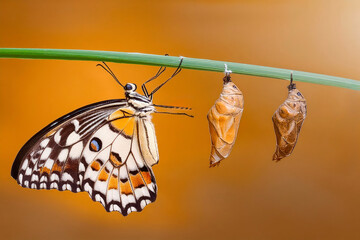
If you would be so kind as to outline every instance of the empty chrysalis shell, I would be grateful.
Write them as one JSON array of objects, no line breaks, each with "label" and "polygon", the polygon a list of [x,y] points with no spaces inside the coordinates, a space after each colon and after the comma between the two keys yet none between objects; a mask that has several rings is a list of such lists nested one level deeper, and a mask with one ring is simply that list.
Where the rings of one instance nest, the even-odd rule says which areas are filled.
[{"label": "empty chrysalis shell", "polygon": [[219,98],[211,108],[208,113],[207,118],[209,122],[209,129],[211,137],[211,144],[210,167],[214,167],[220,163],[220,161],[228,157],[235,142],[237,135],[241,117],[242,115],[244,104],[243,94],[233,82],[231,82],[229,74],[224,77],[224,83],[222,92]]},{"label": "empty chrysalis shell", "polygon": [[276,150],[273,156],[273,160],[278,161],[285,157],[289,156],[292,152],[295,146],[303,123],[306,117],[307,111],[306,101],[304,97],[292,82],[288,87],[289,91],[288,96],[284,103],[280,105],[272,117],[277,143]]}]

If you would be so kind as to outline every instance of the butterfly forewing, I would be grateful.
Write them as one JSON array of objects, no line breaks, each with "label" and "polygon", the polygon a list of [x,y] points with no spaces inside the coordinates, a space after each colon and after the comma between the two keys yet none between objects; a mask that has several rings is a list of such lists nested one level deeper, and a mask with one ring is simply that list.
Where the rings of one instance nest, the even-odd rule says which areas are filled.
[{"label": "butterfly forewing", "polygon": [[[106,122],[106,118],[103,118],[104,114],[110,114],[126,103],[122,100],[111,100],[85,106],[60,118],[47,126],[27,142],[17,155],[12,168],[12,175],[18,182],[22,186],[36,189],[43,188],[49,189],[54,188],[61,190],[70,190],[74,192],[80,192],[77,174],[78,160],[88,136],[87,132],[81,132],[82,127],[94,128]],[[97,118],[97,121],[88,122],[89,117],[93,118]]]}]

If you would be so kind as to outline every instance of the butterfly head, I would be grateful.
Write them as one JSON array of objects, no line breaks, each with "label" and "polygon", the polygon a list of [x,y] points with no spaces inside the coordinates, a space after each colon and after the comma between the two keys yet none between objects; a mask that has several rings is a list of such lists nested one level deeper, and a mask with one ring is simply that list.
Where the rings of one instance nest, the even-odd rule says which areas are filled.
[{"label": "butterfly head", "polygon": [[137,88],[136,84],[131,83],[127,83],[124,87],[125,92],[129,93],[134,92],[135,92]]},{"label": "butterfly head", "polygon": [[140,94],[136,92],[137,87],[136,84],[131,83],[127,83],[124,87],[126,100],[130,106],[137,110],[139,110],[138,113],[140,114],[145,113],[149,113],[154,112],[155,108],[152,105],[152,101],[146,96]]}]

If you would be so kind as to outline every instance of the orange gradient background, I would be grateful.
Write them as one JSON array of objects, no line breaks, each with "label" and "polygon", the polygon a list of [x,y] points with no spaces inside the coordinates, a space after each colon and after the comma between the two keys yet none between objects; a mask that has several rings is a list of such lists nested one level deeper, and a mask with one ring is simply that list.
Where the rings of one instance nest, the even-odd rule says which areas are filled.
[{"label": "orange gradient background", "polygon": [[[184,70],[155,95],[154,103],[192,107],[195,118],[154,114],[153,121],[156,127],[161,163],[153,167],[159,188],[157,200],[142,211],[125,217],[118,213],[107,213],[101,205],[90,200],[87,194],[21,188],[10,176],[11,165],[18,151],[29,138],[53,120],[79,107],[102,100],[125,97],[123,91],[105,71],[95,66],[97,62],[42,60],[0,59],[0,134],[1,239],[10,239],[261,239],[360,239],[360,91],[298,82],[297,86],[308,101],[308,116],[303,126],[298,143],[292,155],[278,163],[271,161],[276,146],[271,116],[287,95],[287,81],[233,74],[233,80],[244,93],[245,107],[236,143],[230,156],[217,168],[208,169],[210,141],[206,113],[221,93],[223,73]],[[102,50],[164,54],[230,61],[306,71],[356,79],[360,79],[360,2],[331,0],[220,1],[14,1],[0,0],[0,47],[49,48]],[[156,73],[157,67],[109,63],[112,69],[123,83],[130,82],[140,84]],[[169,76],[174,69],[169,69],[164,75]],[[152,90],[161,80],[149,86]]]}]

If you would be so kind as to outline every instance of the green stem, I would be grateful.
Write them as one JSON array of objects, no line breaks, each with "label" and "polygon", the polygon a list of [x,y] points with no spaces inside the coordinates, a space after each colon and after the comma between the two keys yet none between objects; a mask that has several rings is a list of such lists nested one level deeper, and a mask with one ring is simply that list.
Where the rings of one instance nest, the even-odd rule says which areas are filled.
[{"label": "green stem", "polygon": [[[105,51],[79,50],[45,49],[4,48],[0,48],[0,58],[44,59],[75,60],[98,61],[147,65],[158,66],[177,67],[179,63],[179,57],[136,53],[132,53]],[[325,75],[305,72],[292,70],[268,67],[238,63],[184,57],[181,67],[187,69],[210,71],[223,72],[224,70],[224,64],[227,64],[229,69],[236,74],[241,74],[281,79],[290,80],[290,73],[293,72],[294,81],[306,82],[332,86],[347,88],[355,90],[360,90],[360,81],[349,79]]]}]

